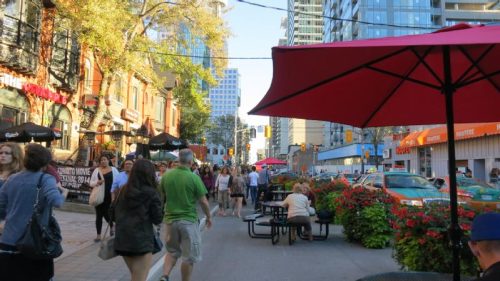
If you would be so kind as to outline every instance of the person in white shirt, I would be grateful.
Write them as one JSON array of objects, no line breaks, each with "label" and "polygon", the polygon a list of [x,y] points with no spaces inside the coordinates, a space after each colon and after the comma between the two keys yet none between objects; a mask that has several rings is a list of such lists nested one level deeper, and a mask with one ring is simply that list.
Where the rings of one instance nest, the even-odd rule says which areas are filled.
[{"label": "person in white shirt", "polygon": [[[293,223],[304,225],[305,232],[304,233],[308,238],[311,242],[313,240],[311,222],[309,212],[309,200],[302,192],[303,189],[301,183],[296,183],[293,187],[292,191],[293,193],[287,196],[283,203],[283,207],[288,209],[287,221]],[[292,235],[292,239],[295,239],[295,231],[291,230]]]},{"label": "person in white shirt", "polygon": [[257,194],[258,180],[259,176],[257,172],[256,171],[256,167],[254,166],[252,166],[252,172],[248,175],[249,179],[250,194],[251,196],[252,204],[255,204]]},{"label": "person in white shirt", "polygon": [[225,210],[227,205],[229,201],[229,181],[231,176],[229,172],[228,166],[224,166],[221,171],[216,180],[215,187],[218,193],[218,200],[219,208],[218,215],[222,216],[226,216]]}]

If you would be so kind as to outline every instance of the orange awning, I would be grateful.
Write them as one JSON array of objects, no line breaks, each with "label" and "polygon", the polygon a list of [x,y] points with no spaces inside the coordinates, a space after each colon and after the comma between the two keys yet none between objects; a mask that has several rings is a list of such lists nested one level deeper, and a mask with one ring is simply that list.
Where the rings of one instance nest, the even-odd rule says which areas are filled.
[{"label": "orange awning", "polygon": [[[411,147],[424,145],[428,145],[447,142],[448,140],[446,128],[445,126],[438,127],[411,133],[400,142],[400,147]],[[490,135],[500,134],[500,123],[494,122],[496,123],[480,123],[458,124],[455,125],[455,140],[461,140],[480,137]]]}]

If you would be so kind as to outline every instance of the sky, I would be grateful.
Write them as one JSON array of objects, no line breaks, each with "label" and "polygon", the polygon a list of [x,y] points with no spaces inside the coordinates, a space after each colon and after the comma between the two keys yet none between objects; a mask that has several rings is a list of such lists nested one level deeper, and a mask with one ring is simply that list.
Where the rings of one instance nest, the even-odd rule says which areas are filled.
[{"label": "sky", "polygon": [[[282,18],[286,17],[286,12],[258,7],[236,1],[237,0],[229,0],[227,7],[231,9],[224,17],[231,31],[232,35],[228,41],[228,57],[271,57],[271,48],[278,45],[279,38],[284,37],[286,31],[280,27]],[[238,68],[240,75],[241,103],[239,115],[247,124],[257,126],[269,124],[269,117],[247,115],[247,112],[251,110],[263,97],[269,88],[272,78],[272,60],[268,59],[266,60],[230,60],[228,66],[232,68]],[[250,161],[252,163],[256,161],[256,149],[260,148],[264,148],[264,140],[263,133],[257,133],[257,138],[251,142]],[[247,0],[250,2],[283,8],[286,8],[286,0]]]}]

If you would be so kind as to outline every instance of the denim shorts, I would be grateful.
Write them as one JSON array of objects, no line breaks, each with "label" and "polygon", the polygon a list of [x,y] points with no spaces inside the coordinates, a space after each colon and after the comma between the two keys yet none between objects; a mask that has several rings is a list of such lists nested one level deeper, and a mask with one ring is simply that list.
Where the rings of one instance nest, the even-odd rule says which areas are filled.
[{"label": "denim shorts", "polygon": [[166,248],[169,254],[176,258],[182,257],[184,262],[195,263],[201,261],[201,236],[198,222],[194,223],[186,220],[179,220],[166,225]]}]

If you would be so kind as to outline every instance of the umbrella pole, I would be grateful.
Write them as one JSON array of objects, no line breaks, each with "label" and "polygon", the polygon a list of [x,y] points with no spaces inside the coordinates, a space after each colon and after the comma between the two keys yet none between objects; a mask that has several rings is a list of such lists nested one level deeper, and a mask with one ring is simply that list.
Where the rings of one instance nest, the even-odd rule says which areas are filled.
[{"label": "umbrella pole", "polygon": [[461,244],[460,246],[461,230],[458,223],[457,191],[456,180],[456,163],[455,150],[454,127],[453,96],[454,90],[451,77],[450,48],[449,46],[443,46],[444,80],[444,91],[446,108],[446,112],[448,144],[448,165],[450,184],[450,189],[449,193],[450,197],[451,224],[450,231],[450,236],[452,244],[452,259],[453,281],[460,281],[460,252]]}]

